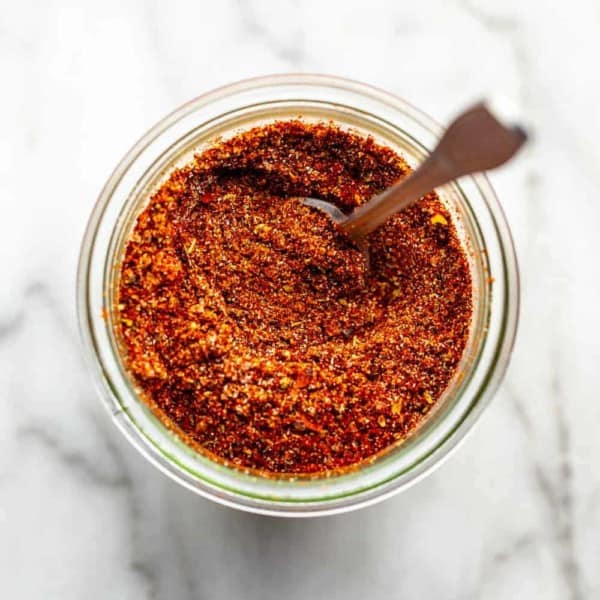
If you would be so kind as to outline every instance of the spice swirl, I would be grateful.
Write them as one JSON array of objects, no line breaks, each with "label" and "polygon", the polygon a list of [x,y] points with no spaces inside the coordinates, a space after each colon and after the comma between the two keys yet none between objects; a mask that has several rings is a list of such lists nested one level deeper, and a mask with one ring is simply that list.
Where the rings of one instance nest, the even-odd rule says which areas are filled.
[{"label": "spice swirl", "polygon": [[367,137],[343,130],[330,123],[309,124],[299,120],[276,122],[241,133],[198,153],[191,164],[174,171],[149,200],[128,238],[120,270],[118,293],[119,330],[126,366],[152,409],[189,443],[231,464],[272,473],[311,474],[347,468],[369,458],[407,436],[423,419],[454,377],[467,341],[471,317],[471,277],[468,262],[448,211],[433,191],[369,236],[370,265],[367,270],[362,253],[338,231],[325,215],[300,203],[298,197],[312,196],[333,202],[347,212],[411,171],[400,155]]}]

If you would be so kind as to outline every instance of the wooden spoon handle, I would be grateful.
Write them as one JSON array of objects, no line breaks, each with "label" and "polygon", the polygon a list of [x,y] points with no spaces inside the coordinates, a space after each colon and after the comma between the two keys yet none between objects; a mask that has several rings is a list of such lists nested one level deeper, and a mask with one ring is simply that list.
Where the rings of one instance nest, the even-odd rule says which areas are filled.
[{"label": "wooden spoon handle", "polygon": [[360,239],[381,225],[392,215],[408,206],[433,189],[461,176],[498,167],[510,159],[526,141],[527,136],[521,127],[505,127],[495,118],[483,104],[477,104],[463,113],[450,124],[434,150],[424,163],[408,177],[395,184],[363,205],[355,209],[341,225],[349,236],[355,239]]}]

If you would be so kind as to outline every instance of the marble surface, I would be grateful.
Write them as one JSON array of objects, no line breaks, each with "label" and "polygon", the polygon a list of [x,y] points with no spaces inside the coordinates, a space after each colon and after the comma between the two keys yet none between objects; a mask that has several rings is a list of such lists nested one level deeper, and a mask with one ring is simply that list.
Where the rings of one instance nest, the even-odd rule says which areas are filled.
[{"label": "marble surface", "polygon": [[[235,1],[187,3],[131,0],[40,2],[2,0],[0,26],[0,199],[0,411],[0,579],[3,597],[26,599],[159,599],[442,598],[454,600],[576,600],[600,598],[600,405],[597,388],[600,359],[598,233],[600,226],[600,78],[598,74],[600,4],[595,0],[564,3],[457,0],[411,2]],[[518,162],[491,176],[514,232],[521,264],[523,293],[520,331],[511,366],[500,392],[467,442],[439,471],[404,494],[364,511],[337,517],[296,521],[241,514],[200,499],[165,478],[127,445],[104,412],[82,363],[75,314],[75,271],[82,232],[100,187],[120,157],[145,130],[172,108],[203,91],[247,76],[289,71],[326,72],[363,80],[398,93],[442,121],[466,103],[483,96],[498,99],[529,124],[534,138]]]}]

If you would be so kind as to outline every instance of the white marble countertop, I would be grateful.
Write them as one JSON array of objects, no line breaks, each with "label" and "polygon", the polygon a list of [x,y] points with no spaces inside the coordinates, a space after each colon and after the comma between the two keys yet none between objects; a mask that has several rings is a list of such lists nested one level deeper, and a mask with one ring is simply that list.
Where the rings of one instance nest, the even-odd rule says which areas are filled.
[{"label": "white marble countertop", "polygon": [[[393,1],[296,2],[238,1],[181,3],[133,0],[25,2],[2,2],[0,29],[0,193],[2,212],[0,223],[0,577],[3,597],[27,599],[334,599],[441,598],[455,600],[576,600],[600,598],[600,404],[597,393],[600,360],[599,327],[600,133],[600,5],[594,0],[567,3],[447,0],[401,3]],[[442,121],[466,103],[484,96],[501,97],[528,123],[535,136],[520,161],[492,176],[515,236],[522,272],[522,312],[518,341],[505,383],[473,434],[443,467],[410,491],[374,507],[343,516],[303,521],[266,518],[225,509],[195,496],[165,478],[128,446],[105,413],[82,362],[75,317],[75,270],[83,229],[100,187],[119,158],[145,130],[172,108],[203,91],[244,77],[286,71],[326,72],[363,80],[399,94]]]}]

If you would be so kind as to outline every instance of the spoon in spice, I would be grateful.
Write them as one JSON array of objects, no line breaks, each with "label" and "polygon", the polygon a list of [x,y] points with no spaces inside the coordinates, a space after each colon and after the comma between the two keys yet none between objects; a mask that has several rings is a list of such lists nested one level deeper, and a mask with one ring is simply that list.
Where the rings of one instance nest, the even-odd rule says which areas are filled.
[{"label": "spoon in spice", "polygon": [[390,216],[406,208],[433,189],[460,177],[473,173],[495,168],[507,162],[519,149],[527,139],[525,131],[519,126],[507,127],[500,123],[482,102],[459,115],[449,126],[431,154],[412,174],[396,183],[364,204],[356,208],[347,216],[338,207],[326,201],[312,198],[306,198],[302,200],[304,204],[324,211],[353,241],[359,242],[386,221]]}]

